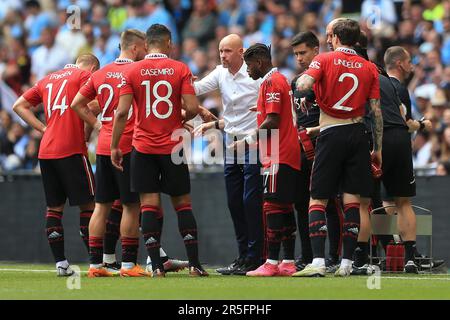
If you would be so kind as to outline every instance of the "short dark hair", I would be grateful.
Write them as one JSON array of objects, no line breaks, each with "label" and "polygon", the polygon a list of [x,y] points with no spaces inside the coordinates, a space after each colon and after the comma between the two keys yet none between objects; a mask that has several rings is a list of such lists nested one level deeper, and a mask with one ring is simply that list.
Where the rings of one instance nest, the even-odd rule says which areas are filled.
[{"label": "short dark hair", "polygon": [[152,24],[147,30],[146,34],[147,42],[149,46],[158,46],[163,45],[165,41],[170,40],[171,40],[171,31],[165,26],[161,24]]},{"label": "short dark hair", "polygon": [[358,41],[354,46],[355,51],[362,57],[367,60],[369,60],[369,59],[367,51],[368,39],[366,33],[363,31],[361,31],[360,36]]},{"label": "short dark hair", "polygon": [[307,31],[305,32],[300,32],[293,37],[291,43],[292,47],[305,43],[307,47],[312,48],[319,47],[319,40],[316,35],[312,32],[311,31]]},{"label": "short dark hair", "polygon": [[391,69],[395,68],[395,63],[400,60],[404,60],[407,56],[407,52],[403,47],[399,46],[392,46],[387,49],[384,55],[384,62],[387,69]]},{"label": "short dark hair", "polygon": [[31,8],[35,8],[40,9],[41,7],[40,3],[36,0],[29,0],[25,2],[25,7],[29,9]]},{"label": "short dark hair", "polygon": [[341,44],[349,46],[353,46],[359,41],[361,32],[358,22],[354,20],[350,19],[344,19],[336,22],[333,26],[333,32],[340,40]]},{"label": "short dark hair", "polygon": [[257,59],[259,59],[271,61],[271,47],[261,43],[256,43],[251,46],[245,50],[244,55],[244,60]]}]

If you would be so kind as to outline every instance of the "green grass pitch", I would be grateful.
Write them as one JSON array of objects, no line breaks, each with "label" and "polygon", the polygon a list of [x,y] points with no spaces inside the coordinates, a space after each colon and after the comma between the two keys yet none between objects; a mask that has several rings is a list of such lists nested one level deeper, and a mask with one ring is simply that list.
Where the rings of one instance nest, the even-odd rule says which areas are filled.
[{"label": "green grass pitch", "polygon": [[[450,299],[450,275],[445,274],[437,275],[426,274],[416,275],[396,275],[382,274],[379,280],[380,289],[367,289],[368,276],[356,276],[345,278],[336,278],[331,275],[324,278],[252,278],[236,276],[222,276],[209,269],[210,277],[206,278],[190,278],[186,271],[167,274],[166,278],[100,278],[90,279],[86,277],[87,265],[81,265],[82,274],[79,280],[80,289],[67,289],[68,278],[57,278],[52,265],[40,265],[0,263],[0,299],[148,299],[164,299],[185,300],[218,299],[222,300],[233,299],[243,300],[248,299],[266,300],[279,299],[287,300],[292,299],[432,299]],[[72,287],[78,284],[72,281]],[[376,281],[368,281],[375,285]]]}]

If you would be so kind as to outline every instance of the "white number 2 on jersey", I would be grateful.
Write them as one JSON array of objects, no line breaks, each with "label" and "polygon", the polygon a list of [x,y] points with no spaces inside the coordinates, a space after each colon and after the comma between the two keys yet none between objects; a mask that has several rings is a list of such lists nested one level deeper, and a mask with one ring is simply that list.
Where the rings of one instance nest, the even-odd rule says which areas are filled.
[{"label": "white number 2 on jersey", "polygon": [[[153,96],[157,99],[151,103],[150,90],[150,80],[145,80],[140,84],[145,86],[145,93],[146,115],[146,119],[152,112],[156,117],[160,119],[165,119],[169,117],[172,113],[173,109],[173,104],[170,100],[173,90],[171,85],[168,81],[162,80],[158,81],[153,87]],[[160,102],[166,102],[169,107],[167,113],[163,114],[158,113],[157,107]],[[162,97],[158,94],[157,90],[161,84],[167,86],[167,94]]]},{"label": "white number 2 on jersey", "polygon": [[[52,111],[60,109],[60,115],[62,116],[67,108],[69,107],[66,103],[67,98],[65,94],[63,97],[62,97],[61,96],[64,90],[64,88],[67,82],[67,78],[66,80],[64,80],[55,98],[53,106],[51,105],[52,101],[51,102],[52,95],[53,83],[48,83],[46,87],[47,89],[48,87],[48,93],[47,108],[48,118],[50,118],[52,113]],[[61,102],[62,103],[58,103],[58,101],[62,98]]]},{"label": "white number 2 on jersey", "polygon": [[[98,95],[100,95],[103,89],[107,89],[109,91],[109,95],[103,107],[103,110],[101,114],[100,121],[105,122],[107,122],[112,121],[113,117],[105,117],[105,114],[109,107],[113,99],[114,91],[111,85],[109,84],[103,84],[98,87]],[[130,119],[133,111],[133,107],[131,107],[128,114],[128,120]],[[116,110],[114,110],[115,114]]]},{"label": "white number 2 on jersey", "polygon": [[338,81],[341,82],[347,77],[351,78],[353,81],[353,87],[331,108],[335,109],[349,112],[353,110],[353,108],[342,105],[356,90],[358,88],[359,82],[358,78],[353,74],[351,73],[344,73],[339,77]]}]

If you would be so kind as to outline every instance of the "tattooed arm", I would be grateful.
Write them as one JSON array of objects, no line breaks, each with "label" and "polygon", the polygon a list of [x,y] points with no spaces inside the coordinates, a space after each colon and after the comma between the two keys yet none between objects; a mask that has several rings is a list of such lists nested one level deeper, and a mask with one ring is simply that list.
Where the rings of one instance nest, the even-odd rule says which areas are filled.
[{"label": "tattooed arm", "polygon": [[383,123],[382,112],[380,106],[380,100],[378,99],[370,99],[370,103],[371,111],[373,112],[374,116],[374,153],[380,165],[382,160],[381,157],[382,146],[383,128]]},{"label": "tattooed arm", "polygon": [[315,83],[315,79],[312,77],[306,74],[304,74],[298,78],[296,83],[297,91],[299,91],[301,96],[306,96],[307,92],[312,89],[313,84]]}]

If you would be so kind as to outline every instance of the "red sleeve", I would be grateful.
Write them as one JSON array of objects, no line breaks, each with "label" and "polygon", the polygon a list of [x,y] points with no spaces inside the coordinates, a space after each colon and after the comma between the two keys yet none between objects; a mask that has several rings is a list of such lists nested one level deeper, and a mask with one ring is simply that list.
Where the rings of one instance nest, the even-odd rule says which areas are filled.
[{"label": "red sleeve", "polygon": [[323,54],[318,54],[313,60],[309,66],[309,68],[303,73],[312,77],[318,82],[322,78],[324,65],[325,63],[325,58]]},{"label": "red sleeve", "polygon": [[181,94],[188,94],[195,95],[195,90],[193,85],[193,81],[192,74],[189,68],[184,64],[181,66],[183,67],[182,72],[182,83]]},{"label": "red sleeve", "polygon": [[380,84],[378,71],[374,65],[371,65],[372,73],[373,77],[372,78],[372,83],[370,91],[369,99],[380,99]]},{"label": "red sleeve", "polygon": [[118,88],[120,88],[119,96],[130,94],[134,94],[133,89],[131,84],[131,80],[130,73],[124,73],[122,77],[122,81],[121,84],[118,85]]},{"label": "red sleeve", "polygon": [[277,79],[270,79],[267,83],[265,89],[264,105],[266,114],[273,113],[279,114],[281,111],[282,106],[281,102],[282,94],[282,88],[277,81]]},{"label": "red sleeve", "polygon": [[38,82],[31,88],[26,91],[23,95],[24,99],[28,101],[32,106],[36,106],[42,103],[42,97],[39,87],[40,82]]},{"label": "red sleeve", "polygon": [[83,70],[80,74],[80,88],[88,81],[91,75],[91,73],[87,71],[85,71]]},{"label": "red sleeve", "polygon": [[96,90],[91,76],[86,83],[80,88],[79,93],[85,97],[91,100],[93,100],[96,96]]}]

